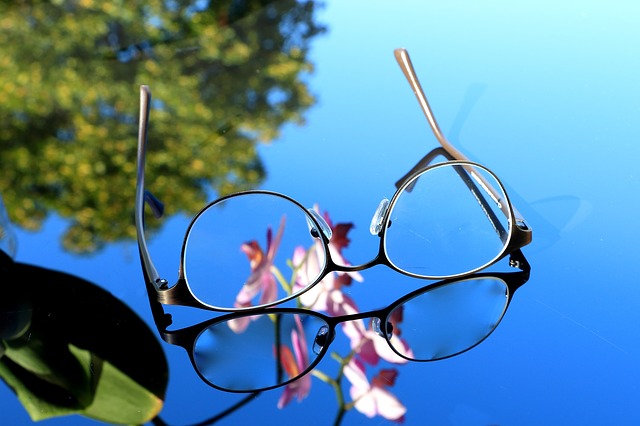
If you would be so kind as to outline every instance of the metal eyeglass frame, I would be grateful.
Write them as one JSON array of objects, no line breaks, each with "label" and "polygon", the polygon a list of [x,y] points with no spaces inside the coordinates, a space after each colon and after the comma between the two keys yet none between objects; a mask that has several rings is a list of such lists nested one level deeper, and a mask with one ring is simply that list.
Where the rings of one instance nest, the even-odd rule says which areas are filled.
[{"label": "metal eyeglass frame", "polygon": [[[177,281],[172,287],[158,272],[151,258],[144,232],[144,205],[146,201],[159,216],[162,204],[145,189],[144,174],[151,93],[148,87],[144,85],[140,87],[140,114],[137,159],[137,179],[135,205],[135,223],[142,267],[147,281],[155,290],[157,300],[162,304],[189,306],[212,311],[233,312],[277,305],[297,297],[311,288],[331,272],[353,272],[367,269],[375,265],[382,264],[406,275],[427,279],[456,278],[477,272],[497,262],[508,255],[530,243],[532,239],[532,232],[522,216],[512,205],[499,179],[486,167],[470,161],[444,137],[433,115],[415,72],[408,53],[405,49],[396,49],[394,53],[396,59],[416,96],[433,132],[441,146],[428,154],[422,159],[402,178],[396,184],[397,190],[394,199],[401,193],[401,189],[411,190],[410,185],[406,185],[413,177],[429,168],[428,164],[438,155],[443,155],[448,159],[447,163],[460,166],[464,168],[478,167],[493,175],[501,189],[497,189],[478,174],[473,174],[475,181],[466,173],[458,172],[486,213],[490,213],[487,202],[477,185],[483,188],[500,208],[509,221],[510,231],[503,249],[493,260],[472,270],[455,275],[439,276],[418,276],[402,270],[391,263],[384,250],[384,227],[379,229],[380,247],[378,254],[373,260],[361,265],[339,265],[332,260],[328,247],[331,231],[320,215],[311,209],[306,209],[296,201],[279,193],[260,190],[243,192],[247,194],[270,194],[285,198],[308,212],[310,222],[323,242],[326,261],[324,269],[315,282],[311,283],[302,290],[285,297],[266,304],[244,308],[212,306],[201,301],[193,294],[186,279],[184,266],[186,238],[183,243]],[[381,224],[387,224],[391,209],[387,208],[383,215],[377,215]],[[488,214],[489,219],[497,231],[505,231],[500,223]],[[187,229],[186,236],[194,222],[196,215]],[[502,200],[500,194],[504,194],[507,199]]]}]

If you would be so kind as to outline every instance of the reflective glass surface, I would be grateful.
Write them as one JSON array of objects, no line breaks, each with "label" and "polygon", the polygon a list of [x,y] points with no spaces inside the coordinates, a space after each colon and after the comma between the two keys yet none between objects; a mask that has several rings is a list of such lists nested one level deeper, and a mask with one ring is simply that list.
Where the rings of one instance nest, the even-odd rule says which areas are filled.
[{"label": "reflective glass surface", "polygon": [[[636,403],[640,369],[638,260],[637,196],[640,192],[640,80],[640,7],[633,1],[537,2],[326,1],[321,4],[282,0],[270,2],[92,2],[8,3],[0,6],[0,191],[8,217],[0,217],[0,249],[14,258],[0,257],[2,295],[0,299],[0,424],[42,425],[141,424],[249,424],[260,418],[264,424],[354,425],[395,424],[400,418],[408,425],[565,425],[640,424]],[[134,223],[136,147],[140,84],[154,89],[145,185],[164,205],[164,217],[145,216],[148,246],[161,277],[176,278],[183,240],[192,217],[207,203],[238,190],[278,191],[319,213],[333,229],[331,255],[345,265],[362,265],[375,257],[380,247],[369,226],[382,198],[392,200],[397,180],[438,144],[392,54],[397,47],[407,48],[443,134],[470,160],[489,168],[503,183],[509,198],[534,231],[533,242],[521,249],[531,266],[531,277],[515,292],[506,312],[496,296],[506,284],[493,279],[455,298],[467,283],[406,301],[392,336],[426,358],[457,350],[500,322],[485,340],[462,354],[432,362],[399,362],[384,336],[389,332],[382,319],[367,318],[335,324],[335,335],[321,360],[303,380],[255,394],[227,392],[209,386],[194,369],[180,337],[158,334],[140,263]],[[381,309],[430,282],[377,265],[366,270],[333,274],[284,308],[307,307],[331,317]],[[262,349],[263,360],[274,355],[271,337],[257,332],[240,355],[206,350],[220,343],[210,331],[197,341],[201,375],[233,385],[255,365],[248,359]],[[280,215],[265,223],[243,210],[241,218],[262,251],[241,252],[244,235],[233,242],[233,249],[211,246],[247,269],[277,235]],[[413,272],[415,248],[399,242],[413,201],[400,197],[392,210],[385,250],[396,267]],[[301,345],[296,320],[288,324],[282,377],[301,371],[303,347],[310,358],[316,357],[316,340]],[[171,331],[210,321],[226,314],[166,305],[157,315]],[[478,206],[438,202],[419,219],[427,226],[441,220],[472,233],[484,217],[460,225],[458,211]],[[453,262],[470,260],[445,244],[463,235],[451,231],[428,250]],[[446,340],[415,340],[418,331],[403,324],[413,319]],[[283,270],[296,254],[296,244],[283,239],[278,252]],[[324,330],[323,318],[309,313],[307,338]],[[507,256],[481,273],[516,272]],[[273,379],[274,371],[258,368],[247,376],[261,385]],[[447,309],[451,300],[468,303],[462,318]],[[497,302],[491,313],[474,311],[482,299]],[[417,187],[407,196],[446,198],[449,193],[428,194]],[[229,369],[215,369],[207,355],[223,359]],[[302,273],[315,274],[322,263],[320,259]],[[433,321],[430,313],[440,313],[451,322]],[[224,272],[214,273],[217,284],[229,278]],[[307,219],[296,222],[307,233]],[[449,338],[462,329],[459,342]],[[239,288],[226,295],[233,302]]]}]

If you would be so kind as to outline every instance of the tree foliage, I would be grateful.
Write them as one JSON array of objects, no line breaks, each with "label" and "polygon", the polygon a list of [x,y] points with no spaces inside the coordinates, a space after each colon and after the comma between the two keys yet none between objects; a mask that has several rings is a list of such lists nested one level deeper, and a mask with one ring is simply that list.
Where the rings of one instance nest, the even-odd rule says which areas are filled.
[{"label": "tree foliage", "polygon": [[20,227],[37,230],[52,211],[69,220],[62,243],[67,250],[81,253],[95,251],[105,243],[134,237],[133,211],[139,84],[149,84],[153,94],[147,163],[147,184],[166,205],[166,214],[197,211],[206,200],[209,188],[221,194],[253,187],[263,179],[265,173],[256,150],[256,142],[272,142],[285,122],[302,123],[304,111],[315,102],[303,79],[313,69],[307,58],[310,42],[325,29],[314,21],[316,3],[296,0],[150,1],[55,0],[3,2],[0,6],[0,186],[11,220]]}]

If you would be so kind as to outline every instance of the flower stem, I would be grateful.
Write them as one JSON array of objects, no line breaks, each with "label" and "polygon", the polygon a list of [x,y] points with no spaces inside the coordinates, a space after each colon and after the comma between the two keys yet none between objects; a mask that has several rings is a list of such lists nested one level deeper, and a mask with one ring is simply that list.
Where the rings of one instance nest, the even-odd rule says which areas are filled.
[{"label": "flower stem", "polygon": [[335,392],[338,405],[338,412],[334,421],[334,426],[339,426],[348,408],[347,407],[348,404],[345,404],[343,391],[341,386],[342,372],[342,368],[335,379],[333,379],[323,372],[318,370],[312,370],[311,374],[333,387]]},{"label": "flower stem", "polygon": [[284,277],[281,272],[277,267],[273,266],[272,266],[270,271],[275,277],[278,281],[287,294],[291,294],[292,287],[289,283]]}]

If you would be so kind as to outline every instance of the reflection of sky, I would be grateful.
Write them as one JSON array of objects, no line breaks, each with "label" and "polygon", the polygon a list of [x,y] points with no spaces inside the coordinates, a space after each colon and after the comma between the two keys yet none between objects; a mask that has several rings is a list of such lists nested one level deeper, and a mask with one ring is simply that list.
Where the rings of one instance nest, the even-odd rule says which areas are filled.
[{"label": "reflection of sky", "polygon": [[[640,376],[640,347],[635,326],[640,323],[638,279],[634,269],[638,262],[636,215],[640,150],[640,49],[637,26],[640,8],[633,2],[493,2],[402,2],[330,2],[319,18],[329,25],[329,33],[316,41],[311,55],[317,71],[308,79],[319,104],[307,113],[305,127],[287,127],[278,142],[260,149],[269,175],[263,187],[289,194],[309,206],[318,203],[337,222],[355,222],[347,258],[355,263],[370,259],[378,241],[368,233],[369,221],[380,199],[393,193],[393,183],[436,143],[392,55],[393,47],[407,47],[442,129],[471,159],[487,165],[503,180],[515,204],[534,229],[534,243],[523,251],[533,266],[532,278],[517,294],[499,329],[486,341],[465,355],[438,362],[403,366],[393,391],[408,408],[406,424],[639,424],[640,416],[635,408]],[[61,253],[55,217],[37,234],[19,232],[18,260],[75,274],[106,287],[148,321],[152,321],[143,289],[135,244],[114,245],[94,256],[80,258]],[[163,418],[174,425],[199,421],[237,401],[239,396],[217,392],[200,383],[181,348],[163,345],[170,362],[171,382]],[[330,424],[336,400],[328,387],[315,379],[309,399],[280,410],[275,407],[281,391],[267,392],[223,424],[246,424],[250,419],[268,418],[272,424]],[[361,309],[380,307],[421,284],[379,267],[363,273],[365,281],[353,290]],[[150,242],[154,260],[164,274],[173,278],[187,218],[172,218],[162,233]],[[5,387],[0,386],[3,417],[9,412],[8,424],[25,423],[28,418]],[[380,417],[368,422],[360,413],[349,412],[343,424],[379,424]],[[319,368],[330,369],[333,361],[325,358]],[[47,424],[68,424],[69,418]]]}]

